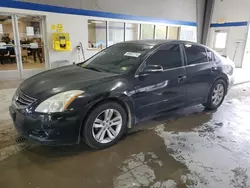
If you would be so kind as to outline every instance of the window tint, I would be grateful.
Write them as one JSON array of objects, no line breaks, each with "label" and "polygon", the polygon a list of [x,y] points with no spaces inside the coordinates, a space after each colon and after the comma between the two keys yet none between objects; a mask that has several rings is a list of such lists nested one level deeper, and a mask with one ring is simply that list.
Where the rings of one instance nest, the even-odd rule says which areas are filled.
[{"label": "window tint", "polygon": [[97,70],[101,72],[109,72],[121,74],[126,72],[130,70],[139,63],[141,62],[140,60],[144,58],[147,53],[151,50],[152,46],[138,44],[128,43],[119,43],[107,48],[93,56],[82,64],[82,67],[88,69],[93,69]]},{"label": "window tint", "polygon": [[212,51],[211,53],[211,51],[207,49],[207,53],[208,61],[214,61],[214,56]]},{"label": "window tint", "polygon": [[161,65],[164,69],[168,69],[172,68],[181,67],[182,65],[182,60],[180,50],[180,45],[178,44],[170,44],[163,47],[156,52],[147,60],[147,64],[154,65]]},{"label": "window tint", "polygon": [[189,65],[203,63],[203,62],[207,62],[208,60],[207,61],[207,56],[205,48],[198,46],[189,44],[185,44],[184,46],[187,58],[187,64]]}]

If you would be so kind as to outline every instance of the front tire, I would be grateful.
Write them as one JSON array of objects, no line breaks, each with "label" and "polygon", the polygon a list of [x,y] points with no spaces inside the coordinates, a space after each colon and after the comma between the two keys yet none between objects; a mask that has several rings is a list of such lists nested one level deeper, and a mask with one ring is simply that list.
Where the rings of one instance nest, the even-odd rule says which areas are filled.
[{"label": "front tire", "polygon": [[203,104],[207,109],[211,110],[215,110],[221,105],[224,100],[226,93],[226,91],[227,85],[225,81],[221,79],[217,80],[216,80],[211,88],[208,96],[207,103]]},{"label": "front tire", "polygon": [[106,102],[99,105],[92,110],[88,116],[83,126],[84,126],[83,131],[83,138],[86,143],[91,147],[97,149],[101,149],[109,147],[113,145],[118,142],[121,137],[122,137],[126,130],[127,120],[127,116],[125,111],[122,106],[117,103],[113,102]]}]

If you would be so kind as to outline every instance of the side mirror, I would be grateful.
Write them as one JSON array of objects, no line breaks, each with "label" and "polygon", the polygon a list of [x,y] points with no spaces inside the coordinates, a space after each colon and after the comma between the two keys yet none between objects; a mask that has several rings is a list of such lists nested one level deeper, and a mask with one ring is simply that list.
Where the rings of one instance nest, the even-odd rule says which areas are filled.
[{"label": "side mirror", "polygon": [[144,69],[140,74],[141,75],[145,75],[161,72],[163,72],[163,67],[159,65],[147,65]]}]

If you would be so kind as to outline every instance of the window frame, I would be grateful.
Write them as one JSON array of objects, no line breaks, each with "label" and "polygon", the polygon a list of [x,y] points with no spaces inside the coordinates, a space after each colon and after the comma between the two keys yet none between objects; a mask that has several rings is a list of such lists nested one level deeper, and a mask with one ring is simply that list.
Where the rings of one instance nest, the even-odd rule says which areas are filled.
[{"label": "window frame", "polygon": [[[121,42],[125,42],[125,34],[126,36],[125,32],[126,28],[125,29],[126,25],[125,23],[127,22],[118,21],[114,21],[108,20],[107,23],[107,38],[106,36],[107,40],[106,48],[113,45]],[[110,30],[113,30],[109,27],[111,26],[109,25],[113,23],[119,23],[123,24],[123,30],[122,28],[123,33],[123,37],[122,41],[120,41],[116,43],[109,45],[110,41]]]},{"label": "window frame", "polygon": [[105,24],[105,33],[106,31],[105,37],[105,41],[106,45],[102,48],[93,47],[89,47],[89,44],[87,50],[96,50],[101,51],[106,48],[108,47],[108,31],[109,33],[108,28],[108,22],[107,20],[97,19],[87,19],[87,25],[88,23],[87,28],[88,32],[87,37],[88,35],[88,42],[89,40],[89,21],[97,21],[104,22]]},{"label": "window frame", "polygon": [[[205,46],[201,46],[201,45],[190,42],[182,42],[182,43],[181,45],[183,50],[185,62],[185,66],[188,67],[186,66],[192,66],[201,65],[207,63],[208,63],[212,62],[208,60],[207,49]],[[205,49],[207,61],[206,62],[191,64],[189,65],[187,59],[187,53],[186,53],[184,45],[188,45],[186,44],[191,44],[189,45],[200,47]]]},{"label": "window frame", "polygon": [[127,31],[126,27],[127,29],[127,24],[136,24],[138,29],[138,34],[136,35],[138,35],[136,39],[131,39],[134,40],[140,40],[141,38],[140,39],[141,31],[141,24],[140,23],[132,22],[124,22],[125,25],[124,30],[125,28],[124,33],[124,42],[129,41],[131,40],[127,40],[126,33],[127,35]]},{"label": "window frame", "polygon": [[[212,50],[211,50],[207,48],[204,49],[206,49],[207,57],[208,62],[215,62],[215,55]],[[208,51],[211,52],[212,56],[212,61],[209,60],[208,55]]]},{"label": "window frame", "polygon": [[167,69],[163,69],[163,73],[164,72],[176,69],[183,68],[185,67],[185,63],[184,54],[181,44],[181,42],[179,41],[174,41],[176,42],[171,42],[165,43],[161,45],[160,45],[148,53],[140,65],[137,69],[135,75],[135,77],[138,77],[140,72],[144,71],[143,70],[142,67],[145,67],[147,64],[147,60],[152,56],[159,50],[165,46],[168,45],[174,44],[178,44],[180,48],[180,52],[182,65],[179,67],[171,68]]}]

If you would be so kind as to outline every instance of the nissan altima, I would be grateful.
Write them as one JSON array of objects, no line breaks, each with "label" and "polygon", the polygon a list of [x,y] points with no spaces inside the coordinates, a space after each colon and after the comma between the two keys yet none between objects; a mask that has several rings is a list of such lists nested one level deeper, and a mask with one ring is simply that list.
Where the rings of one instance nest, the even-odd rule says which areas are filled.
[{"label": "nissan altima", "polygon": [[38,74],[24,81],[17,90],[14,96],[9,110],[15,126],[16,130],[26,138],[42,144],[49,145],[77,144],[82,138],[90,147],[98,149],[108,147],[116,143],[129,128],[133,128],[137,123],[155,116],[160,112],[198,104],[202,104],[208,109],[215,110],[221,105],[228,90],[233,82],[234,65],[232,61],[223,57],[208,47],[192,42],[172,40],[138,40],[119,43],[105,49],[84,62],[54,69]]}]

